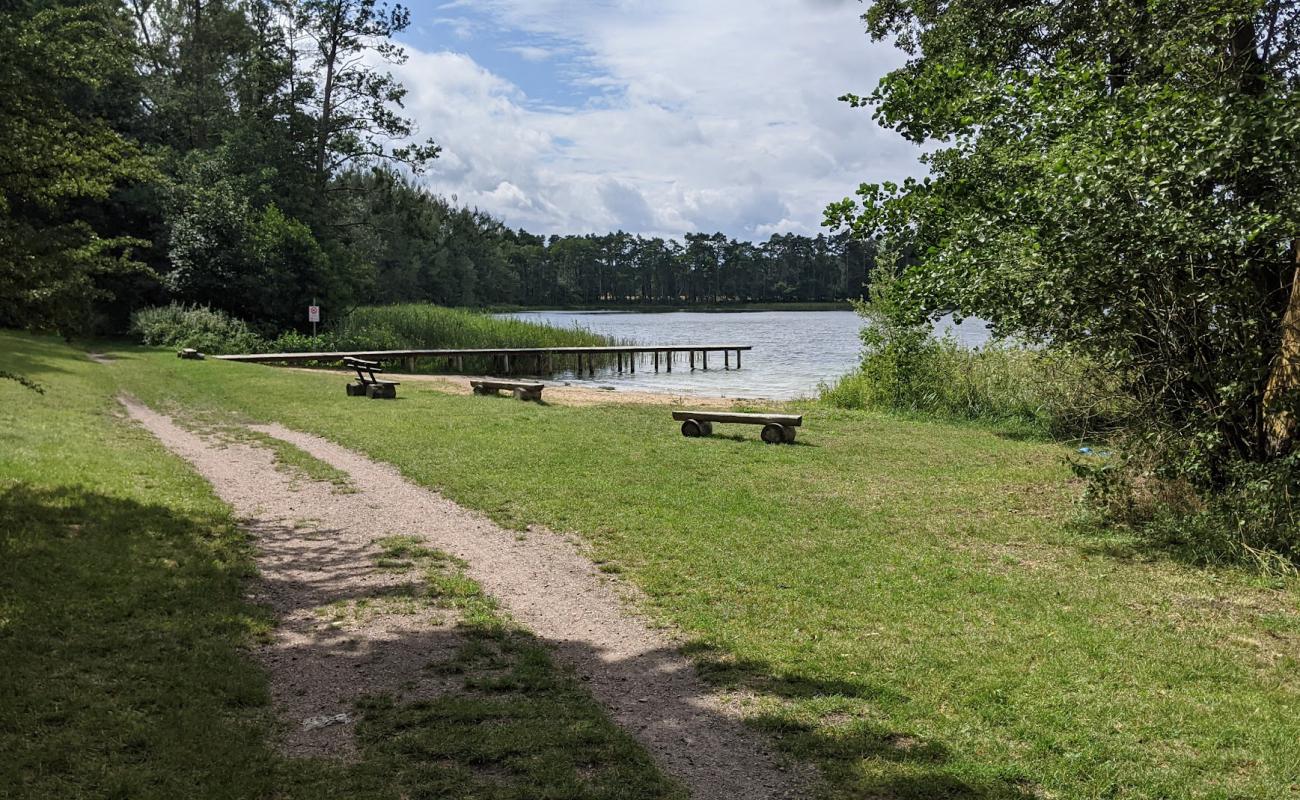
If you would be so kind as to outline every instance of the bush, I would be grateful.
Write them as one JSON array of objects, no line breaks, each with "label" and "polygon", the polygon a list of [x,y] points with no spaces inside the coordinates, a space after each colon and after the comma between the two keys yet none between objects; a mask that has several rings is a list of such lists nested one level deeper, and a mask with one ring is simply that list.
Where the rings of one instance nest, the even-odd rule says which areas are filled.
[{"label": "bush", "polygon": [[1300,568],[1300,453],[1264,464],[1241,461],[1231,462],[1215,489],[1199,485],[1176,466],[1177,460],[1170,457],[1176,446],[1153,447],[1135,440],[1125,448],[1129,456],[1092,463],[1072,462],[1074,472],[1088,483],[1082,502],[1100,524],[1126,531],[1155,548],[1200,565],[1243,565],[1266,574],[1295,574]]},{"label": "bush", "polygon": [[173,303],[167,306],[146,309],[135,312],[131,320],[131,333],[147,345],[174,348],[193,348],[203,352],[216,354],[257,352],[265,350],[267,343],[244,322],[230,316],[224,312],[197,305],[193,306]]}]

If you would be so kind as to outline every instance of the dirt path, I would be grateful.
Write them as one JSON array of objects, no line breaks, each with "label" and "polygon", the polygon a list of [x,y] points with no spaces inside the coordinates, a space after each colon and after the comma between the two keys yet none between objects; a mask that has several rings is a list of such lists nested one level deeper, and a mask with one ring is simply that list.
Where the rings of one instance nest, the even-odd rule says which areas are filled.
[{"label": "dirt path", "polygon": [[398,694],[431,658],[421,645],[449,639],[437,624],[401,615],[377,615],[342,631],[320,617],[321,606],[371,592],[383,582],[401,580],[372,566],[377,536],[411,536],[468,562],[467,573],[517,621],[550,646],[558,660],[570,666],[617,722],[637,738],[669,774],[685,783],[696,798],[785,798],[802,796],[815,777],[806,769],[785,770],[760,736],[742,725],[736,699],[718,695],[701,682],[669,638],[629,612],[618,586],[599,572],[572,541],[536,528],[523,537],[404,479],[397,471],[323,439],[276,426],[257,426],[253,429],[292,444],[348,474],[356,492],[339,493],[329,484],[291,480],[276,469],[271,452],[248,444],[212,442],[180,427],[166,417],[124,397],[128,412],[173,451],[194,465],[259,538],[258,561],[267,601],[282,621],[273,641],[260,654],[270,669],[273,702],[294,725],[286,746],[299,753],[347,754],[352,746],[349,724],[305,730],[302,720],[346,713],[350,697],[379,690]]}]

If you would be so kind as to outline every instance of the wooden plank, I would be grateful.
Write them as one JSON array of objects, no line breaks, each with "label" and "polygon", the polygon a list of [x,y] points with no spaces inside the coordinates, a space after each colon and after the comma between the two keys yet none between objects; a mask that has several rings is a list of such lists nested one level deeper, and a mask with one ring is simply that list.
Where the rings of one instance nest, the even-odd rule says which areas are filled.
[{"label": "wooden plank", "polygon": [[802,423],[802,415],[725,412],[707,411],[703,410],[693,411],[672,411],[672,418],[676,421],[696,420],[702,422],[732,423],[743,424],[765,424],[774,423],[789,427],[799,427]]}]

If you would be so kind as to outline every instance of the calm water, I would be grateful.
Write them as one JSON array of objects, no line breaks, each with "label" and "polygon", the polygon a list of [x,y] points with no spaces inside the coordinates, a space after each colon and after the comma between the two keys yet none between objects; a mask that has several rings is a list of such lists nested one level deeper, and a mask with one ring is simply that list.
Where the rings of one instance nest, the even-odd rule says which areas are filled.
[{"label": "calm water", "polygon": [[[540,311],[508,315],[564,327],[577,326],[639,345],[710,344],[752,345],[754,349],[743,354],[743,369],[723,370],[721,353],[710,354],[710,369],[691,371],[683,353],[674,364],[674,372],[654,371],[648,356],[638,363],[636,374],[598,371],[594,378],[577,377],[570,373],[551,377],[576,383],[648,391],[733,397],[788,399],[815,394],[820,383],[828,383],[853,370],[859,362],[861,318],[852,311],[699,312],[643,313]],[[951,328],[958,341],[975,347],[988,340],[988,333],[979,320],[967,320],[960,326],[941,322],[940,328]]]}]

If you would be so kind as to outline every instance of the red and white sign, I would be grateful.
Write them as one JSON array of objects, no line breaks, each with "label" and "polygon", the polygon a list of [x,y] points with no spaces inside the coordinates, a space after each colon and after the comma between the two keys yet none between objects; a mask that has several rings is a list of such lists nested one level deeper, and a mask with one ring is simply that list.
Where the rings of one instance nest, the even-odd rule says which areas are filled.
[{"label": "red and white sign", "polygon": [[308,307],[308,322],[317,323],[320,321],[320,307],[314,305]]}]

